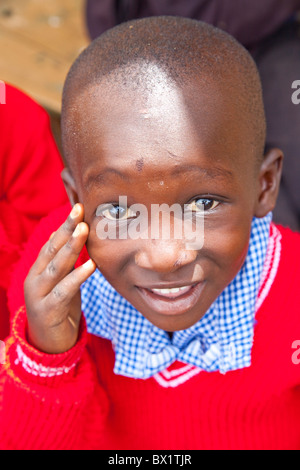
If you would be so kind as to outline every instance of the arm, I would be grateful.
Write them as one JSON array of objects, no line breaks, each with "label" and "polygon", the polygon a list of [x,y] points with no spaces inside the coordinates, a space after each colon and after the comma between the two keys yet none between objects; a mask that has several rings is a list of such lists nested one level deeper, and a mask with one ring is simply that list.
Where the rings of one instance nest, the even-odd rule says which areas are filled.
[{"label": "arm", "polygon": [[[18,310],[13,316],[12,331],[11,336],[6,340],[7,350],[6,364],[0,367],[0,446],[4,449],[63,449],[96,448],[101,446],[101,436],[104,429],[108,405],[106,394],[98,382],[94,363],[89,353],[89,336],[86,331],[84,319],[79,312],[78,329],[75,333],[76,339],[74,344],[62,344],[60,353],[41,352],[35,345],[28,343],[28,320],[24,305],[23,283],[39,253],[41,246],[46,245],[51,233],[65,230],[66,226],[57,230],[69,211],[69,204],[55,211],[51,216],[43,219],[27,243],[25,251],[14,272],[9,292],[10,308]],[[55,330],[49,324],[45,334],[51,336],[46,345],[53,344],[51,333]],[[44,304],[42,317],[47,319],[51,309]],[[79,265],[86,260],[86,254],[78,260]],[[80,246],[85,243],[83,238],[77,241]],[[33,303],[39,304],[39,299],[37,295]],[[54,334],[56,347],[58,335]],[[78,321],[74,318],[74,325]],[[65,338],[63,333],[63,343]]]},{"label": "arm", "polygon": [[93,449],[101,444],[101,435],[103,431],[108,407],[107,398],[103,389],[99,386],[94,365],[90,357],[86,346],[87,336],[84,321],[82,321],[78,341],[75,346],[64,354],[50,355],[41,352],[30,346],[26,340],[26,313],[23,307],[15,316],[12,328],[12,336],[6,341],[7,349],[6,363],[0,366],[0,449],[5,450],[34,449]]},{"label": "arm", "polygon": [[[122,0],[117,3],[127,14],[127,20],[148,16],[169,15],[182,16],[200,20],[221,28],[231,34],[245,46],[250,47],[274,32],[278,28],[292,15],[300,8],[300,0],[294,0],[191,0],[187,1],[177,0],[149,0],[145,2],[134,0]],[[87,0],[86,8],[87,24],[92,40],[106,30],[117,25],[116,2],[112,0],[104,0],[100,2],[96,0]]]},{"label": "arm", "polygon": [[274,32],[279,28],[294,14],[300,9],[300,0],[264,0],[263,2],[259,0],[214,0],[218,4],[217,21],[215,26],[219,26],[224,29],[232,35],[246,47],[251,47]]},{"label": "arm", "polygon": [[86,18],[87,26],[91,39],[94,39],[102,33],[108,29],[113,27],[117,24],[116,11],[115,7],[117,3],[113,0],[101,0],[101,2],[92,0],[86,0]]}]

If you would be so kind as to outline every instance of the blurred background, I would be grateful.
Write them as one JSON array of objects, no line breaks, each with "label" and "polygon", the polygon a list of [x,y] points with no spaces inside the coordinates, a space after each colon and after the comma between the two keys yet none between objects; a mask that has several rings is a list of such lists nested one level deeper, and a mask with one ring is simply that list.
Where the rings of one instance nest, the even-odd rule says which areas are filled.
[{"label": "blurred background", "polygon": [[0,79],[13,85],[27,93],[42,105],[50,115],[54,135],[60,148],[59,118],[61,106],[61,96],[64,80],[69,68],[82,49],[87,46],[89,40],[85,25],[84,6],[84,0],[0,0]]}]

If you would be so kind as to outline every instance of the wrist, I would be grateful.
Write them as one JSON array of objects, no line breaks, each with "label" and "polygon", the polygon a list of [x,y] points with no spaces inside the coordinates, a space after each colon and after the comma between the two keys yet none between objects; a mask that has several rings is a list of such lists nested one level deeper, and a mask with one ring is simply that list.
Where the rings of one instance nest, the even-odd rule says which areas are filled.
[{"label": "wrist", "polygon": [[13,348],[10,353],[11,361],[11,367],[17,372],[19,376],[26,376],[27,380],[34,380],[43,383],[50,381],[52,385],[73,377],[76,372],[76,367],[82,356],[87,340],[87,334],[85,321],[82,315],[79,330],[78,339],[76,343],[72,348],[65,352],[56,354],[51,354],[42,352],[27,342],[27,319],[25,307],[23,307],[17,312],[12,325],[12,334],[14,339]]},{"label": "wrist", "polygon": [[[73,348],[78,341],[79,333],[78,325],[74,327],[73,324],[67,324],[68,320],[56,327],[35,325],[33,328],[28,321],[28,311],[27,313],[27,326],[25,331],[27,343],[40,352],[51,355],[64,353]],[[48,334],[50,330],[51,334]]]}]

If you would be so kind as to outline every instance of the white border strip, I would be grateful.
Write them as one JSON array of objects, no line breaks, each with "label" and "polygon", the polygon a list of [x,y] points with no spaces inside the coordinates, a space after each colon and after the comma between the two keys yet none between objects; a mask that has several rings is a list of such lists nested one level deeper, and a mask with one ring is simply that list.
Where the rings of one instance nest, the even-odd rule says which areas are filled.
[{"label": "white border strip", "polygon": [[165,380],[161,373],[156,373],[153,377],[158,383],[160,385],[165,388],[169,388],[170,387],[174,388],[182,384],[194,376],[200,373],[202,369],[198,368],[199,367],[192,366],[192,369],[178,377],[174,379],[169,380]]},{"label": "white border strip", "polygon": [[271,269],[267,279],[263,288],[257,300],[256,307],[256,313],[266,298],[268,294],[273,283],[277,273],[281,255],[281,240],[282,236],[278,229],[273,225],[274,235],[274,245],[275,243],[274,250],[273,261]]},{"label": "white border strip", "polygon": [[167,369],[166,369],[160,373],[168,380],[172,378],[187,372],[195,366],[191,365],[185,365],[187,366],[180,367],[177,369],[172,370],[170,371]]},{"label": "white border strip", "polygon": [[25,354],[22,349],[20,345],[16,345],[16,350],[18,358],[14,361],[17,366],[21,362],[22,367],[29,373],[35,376],[44,377],[53,377],[62,375],[69,372],[71,370],[76,366],[76,362],[69,367],[57,367],[57,368],[45,366],[32,360],[27,356]]}]

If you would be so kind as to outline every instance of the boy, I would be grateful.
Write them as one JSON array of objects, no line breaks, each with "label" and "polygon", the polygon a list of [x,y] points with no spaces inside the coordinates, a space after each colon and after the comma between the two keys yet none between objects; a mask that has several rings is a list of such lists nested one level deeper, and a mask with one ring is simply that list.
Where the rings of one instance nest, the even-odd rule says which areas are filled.
[{"label": "boy", "polygon": [[[63,178],[73,209],[66,221],[68,209],[64,208],[45,219],[29,243],[10,290],[15,294],[14,310],[18,310],[7,346],[7,357],[2,376],[2,448],[103,449],[211,449],[300,448],[299,368],[292,360],[292,346],[299,336],[299,295],[296,287],[300,277],[299,267],[292,262],[300,255],[299,236],[286,229],[270,226],[270,214],[275,204],[281,172],[282,152],[276,148],[263,157],[265,126],[260,85],[256,68],[247,52],[225,33],[197,21],[171,17],[157,17],[127,23],[111,30],[90,45],[73,65],[64,88],[62,122],[63,145],[67,164]],[[153,218],[143,216],[138,237],[127,237],[143,209],[150,213],[155,204],[169,208],[177,204],[187,212],[195,225],[204,216],[204,244],[189,244],[186,236],[175,236],[175,215],[169,219],[172,236],[152,236]],[[26,310],[19,288],[31,268],[24,285]],[[105,226],[109,235],[116,229],[117,236],[105,237],[99,228]]]}]

